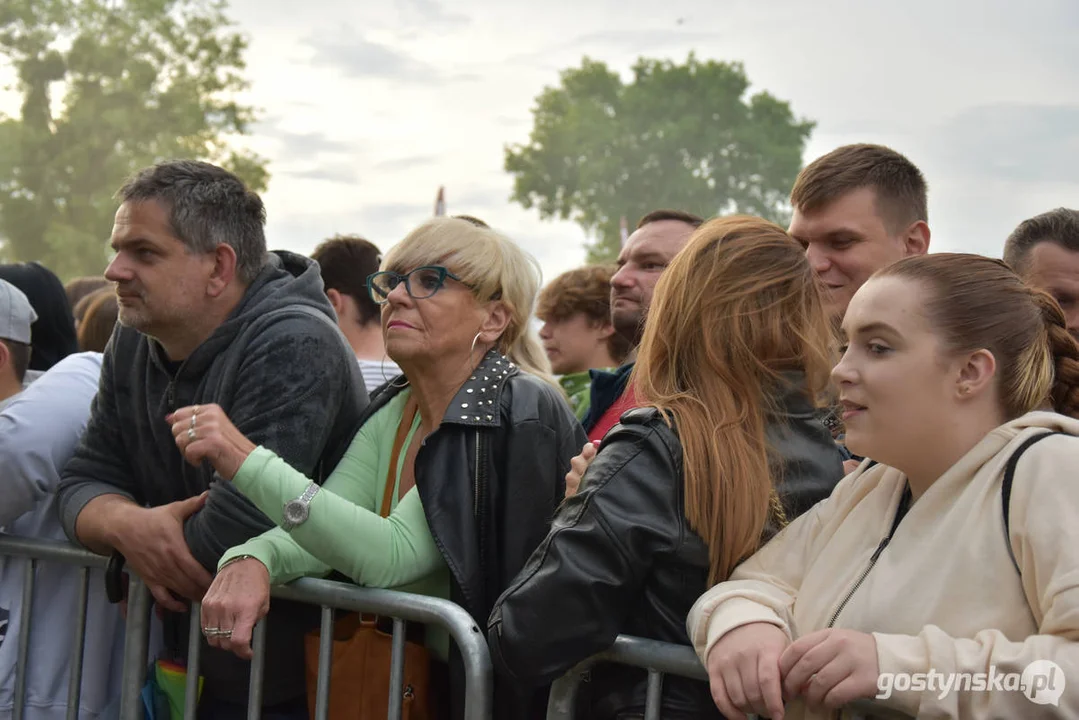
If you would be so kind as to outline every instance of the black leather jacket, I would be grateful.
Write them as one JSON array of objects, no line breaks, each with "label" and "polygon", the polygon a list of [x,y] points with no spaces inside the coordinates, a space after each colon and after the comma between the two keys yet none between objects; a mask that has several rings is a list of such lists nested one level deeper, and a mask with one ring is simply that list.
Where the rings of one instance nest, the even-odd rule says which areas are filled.
[{"label": "black leather jacket", "polygon": [[[546,539],[509,590],[499,599],[488,625],[489,643],[496,668],[523,681],[547,682],[569,671],[576,663],[609,647],[619,633],[689,645],[685,624],[691,606],[707,588],[708,548],[685,520],[681,446],[677,435],[654,409],[629,410],[605,439],[582,484],[582,490],[562,507]],[[829,495],[843,473],[840,451],[801,390],[798,375],[780,403],[786,413],[767,428],[771,446],[784,464],[779,492],[790,518]],[[593,668],[579,715],[600,719],[641,715],[645,706],[646,674],[641,670],[608,664]],[[663,718],[719,717],[706,683],[670,676],[663,683]]]},{"label": "black leather jacket", "polygon": [[[554,387],[522,371],[496,351],[491,351],[455,396],[438,428],[424,440],[415,460],[415,481],[431,533],[449,568],[452,580],[451,600],[470,612],[481,633],[496,598],[510,583],[548,532],[549,524],[565,493],[565,478],[571,459],[588,440],[567,402]],[[543,688],[521,687],[503,678],[495,678],[495,718],[524,718],[542,711],[546,697]],[[453,717],[459,717],[463,711],[464,675],[455,648],[450,661]],[[374,393],[364,421],[391,400],[401,389],[390,382]]]}]

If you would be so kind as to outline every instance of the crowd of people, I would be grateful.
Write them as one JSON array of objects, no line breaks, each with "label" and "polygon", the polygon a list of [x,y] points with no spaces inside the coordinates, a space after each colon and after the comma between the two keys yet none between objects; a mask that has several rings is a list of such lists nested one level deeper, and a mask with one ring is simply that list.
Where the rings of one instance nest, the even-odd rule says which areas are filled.
[{"label": "crowd of people", "polygon": [[[657,209],[641,218],[614,265],[579,267],[543,284],[535,258],[476,216],[434,217],[384,251],[359,235],[329,238],[309,256],[266,249],[264,203],[231,173],[210,164],[179,160],[145,168],[122,186],[104,275],[67,283],[37,263],[0,266],[0,529],[16,536],[75,542],[142,578],[156,605],[154,657],[184,667],[189,621],[201,628],[199,718],[246,717],[253,628],[267,619],[262,717],[298,720],[312,713],[308,641],[320,622],[316,607],[271,598],[271,587],[307,576],[439,597],[463,607],[487,639],[495,669],[495,718],[544,718],[551,683],[625,634],[694,647],[710,680],[667,677],[660,696],[663,718],[1055,717],[1079,717],[1079,630],[1079,557],[1068,539],[1079,510],[1079,487],[1070,484],[1079,444],[1079,211],[1060,208],[1025,221],[1006,240],[1003,261],[972,254],[931,253],[926,180],[912,161],[888,147],[864,144],[841,147],[803,168],[792,190],[790,228],[745,215],[705,219],[679,209]],[[22,607],[26,562],[0,557],[0,716],[12,714],[18,633],[31,623],[26,718],[52,720],[67,716],[67,684],[80,590],[75,569],[40,563],[31,607]],[[90,578],[79,718],[94,720],[116,714],[124,644],[123,605],[98,570]],[[430,682],[406,691],[422,717],[459,718],[464,706],[463,660],[443,630],[411,624],[407,639]],[[620,720],[644,717],[647,671],[603,662],[590,669],[576,701],[579,717]],[[970,677],[995,673],[1022,681],[995,692],[979,690]],[[935,674],[968,678],[946,689],[894,679]],[[332,692],[374,688],[335,666]],[[1060,671],[1031,681],[1031,666]]]}]

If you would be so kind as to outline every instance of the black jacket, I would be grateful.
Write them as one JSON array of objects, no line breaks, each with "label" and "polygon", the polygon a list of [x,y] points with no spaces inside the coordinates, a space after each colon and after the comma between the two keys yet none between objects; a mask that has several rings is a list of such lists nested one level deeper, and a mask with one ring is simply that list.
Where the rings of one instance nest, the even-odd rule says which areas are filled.
[{"label": "black jacket", "polygon": [[589,410],[581,421],[586,433],[590,433],[598,421],[623,393],[635,363],[628,363],[612,371],[593,369],[589,371],[591,380],[589,391],[590,395],[590,403]]},{"label": "black jacket", "polygon": [[[685,622],[692,605],[706,589],[709,564],[707,547],[685,520],[682,451],[677,435],[654,408],[639,408],[623,414],[621,423],[610,431],[585,477],[580,492],[562,507],[548,536],[514,584],[499,600],[488,625],[489,643],[496,668],[523,681],[547,682],[567,672],[577,663],[610,646],[619,633],[689,645]],[[828,496],[843,474],[839,451],[797,383],[782,398],[786,414],[768,427],[770,444],[784,464],[779,492],[790,518]],[[589,718],[602,719],[643,712],[647,682],[645,671],[607,664],[593,668],[583,701]],[[670,676],[663,683],[663,718],[719,717],[706,683]]]},{"label": "black jacket", "polygon": [[[212,574],[223,552],[274,527],[274,523],[230,483],[220,480],[208,462],[197,468],[186,462],[177,448],[165,415],[185,405],[218,403],[245,437],[268,448],[309,477],[326,477],[348,445],[368,397],[354,355],[336,324],[334,312],[324,293],[317,263],[284,251],[273,253],[230,316],[174,370],[158,342],[132,328],[117,325],[103,358],[100,383],[87,429],[74,455],[63,470],[57,503],[66,533],[76,543],[75,523],[86,503],[103,494],[123,494],[140,505],[153,507],[185,499],[210,489],[205,508],[185,520],[184,535],[192,555]],[[277,602],[268,619],[264,701],[266,706],[304,696],[306,690],[303,655],[303,631],[317,626],[318,609]],[[203,641],[201,667],[209,697],[246,703],[249,662],[210,646]],[[168,654],[178,656],[186,645],[186,620],[168,614],[166,623]]]},{"label": "black jacket", "polygon": [[[496,351],[491,351],[456,395],[438,428],[425,439],[415,459],[415,481],[430,530],[451,574],[451,600],[464,608],[476,620],[478,633],[482,631],[496,599],[518,574],[530,555],[547,535],[549,524],[565,493],[565,478],[571,459],[588,440],[566,401],[554,387],[522,371]],[[543,718],[547,689],[519,686],[496,677],[494,718]],[[451,656],[452,703],[455,718],[463,713],[463,667],[455,648]],[[364,416],[365,421],[401,391],[403,376],[377,390]]]}]

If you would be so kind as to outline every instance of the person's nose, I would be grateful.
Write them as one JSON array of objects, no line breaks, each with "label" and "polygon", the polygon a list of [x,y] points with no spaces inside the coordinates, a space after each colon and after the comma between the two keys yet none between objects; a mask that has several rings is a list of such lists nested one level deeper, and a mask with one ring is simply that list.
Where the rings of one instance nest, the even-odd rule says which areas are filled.
[{"label": "person's nose", "polygon": [[540,327],[539,333],[539,337],[544,340],[550,340],[553,334],[550,329],[550,324],[546,322]]},{"label": "person's nose", "polygon": [[850,348],[848,347],[838,362],[833,368],[831,374],[831,378],[834,385],[840,387],[852,385],[856,380],[857,374],[854,359]]},{"label": "person's nose", "polygon": [[110,282],[121,283],[131,280],[133,276],[122,255],[118,253],[109,263],[105,270],[104,275]]},{"label": "person's nose", "polygon": [[832,264],[831,259],[827,252],[814,243],[810,243],[806,249],[806,257],[811,267],[817,275],[821,275],[829,270]]}]

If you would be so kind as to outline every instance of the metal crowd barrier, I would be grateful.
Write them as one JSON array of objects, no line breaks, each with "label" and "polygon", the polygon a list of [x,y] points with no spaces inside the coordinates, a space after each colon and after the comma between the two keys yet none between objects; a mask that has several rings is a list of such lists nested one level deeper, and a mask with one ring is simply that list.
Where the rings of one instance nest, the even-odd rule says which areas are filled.
[{"label": "metal crowd barrier", "polygon": [[[24,572],[24,582],[22,596],[22,609],[32,613],[32,607],[37,566],[40,560],[81,566],[79,573],[78,617],[72,639],[72,662],[68,688],[66,720],[77,720],[80,701],[84,641],[89,584],[89,573],[92,568],[104,568],[107,562],[106,558],[64,543],[43,540],[22,538],[0,533],[0,557],[19,557],[28,559]],[[30,617],[22,617],[20,621],[20,629],[17,641],[17,658],[12,720],[22,720],[25,714],[27,677],[31,629]]]},{"label": "metal crowd barrier", "polygon": [[[327,719],[330,687],[329,665],[332,654],[334,608],[394,618],[391,663],[389,720],[399,720],[401,713],[406,621],[438,625],[447,630],[458,646],[465,667],[465,720],[488,720],[492,717],[493,671],[484,633],[462,607],[443,599],[314,579],[303,579],[272,589],[272,596],[321,606],[321,625],[315,720]],[[67,720],[77,720],[81,685],[89,569],[105,566],[108,559],[65,543],[23,538],[0,534],[0,556],[27,558],[22,608],[31,613],[38,561],[59,562],[81,566],[80,577],[79,614],[72,643],[73,661],[69,682]],[[133,574],[129,582],[124,661],[119,712],[121,720],[141,720],[143,716],[141,693],[147,676],[151,599],[148,588]],[[200,646],[199,603],[193,603],[190,626],[184,720],[196,718]],[[247,718],[254,720],[260,717],[264,665],[265,625],[263,620],[254,628]],[[32,622],[25,616],[20,623],[13,720],[23,720]]]},{"label": "metal crowd barrier", "polygon": [[619,636],[611,648],[588,659],[554,682],[549,697],[546,720],[574,720],[576,697],[585,672],[597,663],[608,662],[637,667],[648,670],[648,682],[646,695],[645,720],[660,720],[663,678],[667,673],[708,682],[707,673],[691,647],[635,637]]}]

